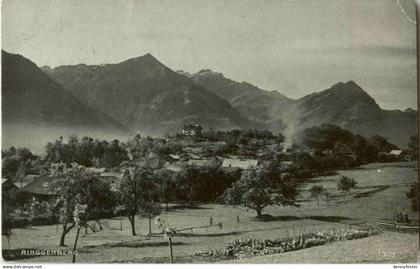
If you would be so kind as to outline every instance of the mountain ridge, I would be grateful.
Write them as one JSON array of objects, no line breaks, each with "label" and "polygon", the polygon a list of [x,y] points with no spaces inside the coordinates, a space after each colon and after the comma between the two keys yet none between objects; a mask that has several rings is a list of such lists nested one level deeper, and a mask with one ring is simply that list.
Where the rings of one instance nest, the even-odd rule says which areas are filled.
[{"label": "mountain ridge", "polygon": [[253,121],[257,121],[265,124],[273,118],[277,117],[282,111],[287,109],[294,100],[285,96],[277,91],[269,91],[263,90],[247,82],[237,82],[225,77],[222,73],[218,73],[208,69],[203,69],[196,73],[190,75],[190,77],[198,84],[208,89],[223,98],[229,101],[233,107],[237,108],[244,116]]},{"label": "mountain ridge", "polygon": [[[206,69],[190,75],[196,82],[225,98],[246,117],[266,124],[267,128],[276,132],[284,132],[288,140],[298,139],[300,132],[305,128],[326,123],[336,124],[351,131],[367,136],[378,134],[401,146],[406,146],[409,136],[416,133],[416,123],[417,111],[410,108],[403,111],[399,110],[383,110],[370,95],[354,81],[340,82],[334,84],[328,89],[309,94],[297,99],[288,98],[278,91],[269,91],[263,90],[251,84],[252,90],[241,90],[240,83],[224,77],[223,74]],[[398,133],[392,124],[399,124],[401,129]],[[405,137],[400,136],[405,133]]]},{"label": "mountain ridge", "polygon": [[[176,72],[167,67],[150,54],[145,55],[127,60],[117,64],[60,66],[53,69],[45,69],[55,80],[83,100],[88,100],[87,104],[100,110],[101,106],[106,106],[108,102],[98,103],[97,93],[102,94],[111,88],[120,94],[105,98],[118,100],[122,96],[121,107],[132,106],[137,107],[135,116],[116,110],[110,114],[121,116],[117,119],[126,125],[141,124],[132,117],[140,117],[142,122],[146,122],[141,129],[158,122],[162,126],[151,126],[156,129],[162,128],[167,132],[178,131],[181,125],[185,123],[201,124],[205,127],[230,128],[266,128],[275,132],[282,132],[291,140],[298,139],[300,132],[305,128],[326,123],[336,124],[353,132],[366,136],[378,134],[401,146],[406,145],[409,135],[416,134],[416,123],[417,111],[412,109],[402,110],[383,110],[370,95],[354,81],[338,82],[325,90],[312,93],[297,99],[291,99],[276,90],[266,91],[247,82],[237,82],[209,69],[203,69],[194,74],[180,70]],[[132,92],[133,87],[145,95],[139,99],[136,92]],[[194,109],[186,110],[181,108],[192,102]],[[393,126],[399,124],[399,131]],[[192,100],[189,95],[195,95]],[[136,105],[130,102],[136,100]],[[145,103],[151,104],[148,108]]]},{"label": "mountain ridge", "polygon": [[16,54],[12,54],[2,50],[2,122],[4,126],[10,126],[4,129],[5,139],[2,140],[7,143],[7,138],[13,138],[16,129],[20,129],[24,126],[31,126],[32,129],[53,128],[59,133],[65,133],[66,129],[70,128],[76,132],[83,134],[107,132],[119,135],[124,135],[129,133],[127,128],[112,118],[105,115],[87,106],[57,83],[49,77],[31,61],[23,56]]},{"label": "mountain ridge", "polygon": [[206,127],[235,128],[243,128],[251,125],[250,121],[246,119],[224,99],[194,82],[186,76],[179,74],[163,64],[150,54],[144,55],[115,64],[83,66],[77,65],[56,67],[50,70],[45,69],[49,76],[82,100],[88,105],[108,115],[112,115],[133,131],[138,132],[161,135],[168,132],[179,131],[182,126],[187,123],[193,123],[200,124]]}]

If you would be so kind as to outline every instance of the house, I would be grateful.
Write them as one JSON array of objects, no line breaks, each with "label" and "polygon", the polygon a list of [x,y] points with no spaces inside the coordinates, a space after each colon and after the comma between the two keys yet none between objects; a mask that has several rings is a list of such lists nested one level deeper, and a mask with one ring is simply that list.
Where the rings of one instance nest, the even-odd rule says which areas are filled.
[{"label": "house", "polygon": [[201,136],[202,128],[200,125],[196,125],[188,124],[183,127],[181,132],[182,134],[183,135],[189,137],[199,137]]},{"label": "house", "polygon": [[291,161],[280,161],[280,166],[283,167],[289,167],[293,165],[295,163]]},{"label": "house", "polygon": [[25,186],[18,191],[18,196],[23,200],[28,201],[34,198],[41,201],[49,201],[56,198],[57,194],[54,191],[52,184],[56,179],[47,175],[43,175],[38,177],[30,183]]},{"label": "house", "polygon": [[259,165],[259,161],[255,159],[249,159],[231,158],[227,158],[225,159],[224,159],[222,164],[222,168],[232,168],[247,169],[251,169],[258,166]]},{"label": "house", "polygon": [[190,166],[204,167],[211,166],[212,162],[211,160],[207,159],[201,159],[199,160],[195,159],[191,159],[187,161],[186,164]]},{"label": "house", "polygon": [[100,174],[100,177],[107,181],[110,185],[110,187],[111,191],[115,192],[119,191],[121,183],[124,173],[116,171],[109,171]]},{"label": "house", "polygon": [[184,147],[182,150],[183,152],[190,153],[200,154],[201,153],[205,150],[204,149],[203,147],[193,147],[187,146],[188,147]]},{"label": "house", "polygon": [[175,172],[179,172],[184,168],[178,163],[171,163],[167,162],[163,165],[163,169],[164,169]]},{"label": "house", "polygon": [[138,158],[140,159],[136,159],[129,161],[123,161],[118,167],[118,169],[122,171],[123,170],[127,169],[131,167],[142,167],[147,166],[147,162],[145,158]]},{"label": "house", "polygon": [[105,172],[106,170],[106,168],[102,168],[90,167],[85,167],[84,170],[86,173],[91,174],[100,174]]},{"label": "house", "polygon": [[155,153],[151,152],[146,158],[146,165],[151,168],[153,169],[157,169],[162,167],[164,165],[165,161],[161,156]]},{"label": "house", "polygon": [[30,174],[22,177],[15,182],[14,185],[20,189],[24,188],[24,187],[32,182],[39,177],[41,176],[39,175],[34,174]]},{"label": "house", "polygon": [[173,162],[178,161],[180,160],[181,156],[176,154],[170,154],[166,156],[166,160],[169,162]]},{"label": "house", "polygon": [[122,178],[124,174],[123,172],[115,171],[109,171],[100,174],[100,177],[106,180],[113,181],[111,180],[118,179],[122,179]]},{"label": "house", "polygon": [[196,154],[192,153],[187,153],[184,155],[182,155],[188,159],[197,160],[203,159],[202,158],[202,157]]},{"label": "house", "polygon": [[393,156],[399,159],[400,160],[405,160],[410,161],[411,157],[411,151],[407,149],[402,149],[398,150],[392,150],[387,154]]},{"label": "house", "polygon": [[404,150],[392,150],[388,153],[391,155],[398,156],[398,157],[402,156],[404,152],[402,151]]}]

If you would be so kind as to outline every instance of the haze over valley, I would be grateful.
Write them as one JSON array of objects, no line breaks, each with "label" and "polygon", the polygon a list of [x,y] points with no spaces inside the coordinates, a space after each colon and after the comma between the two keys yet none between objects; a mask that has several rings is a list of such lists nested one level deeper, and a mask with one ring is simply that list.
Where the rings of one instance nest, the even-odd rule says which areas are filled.
[{"label": "haze over valley", "polygon": [[13,145],[35,147],[39,143],[75,134],[80,136],[87,135],[122,138],[138,133],[146,135],[159,136],[177,132],[186,124],[198,124],[207,129],[265,129],[285,135],[288,143],[299,142],[300,132],[306,128],[326,123],[334,124],[367,137],[377,134],[402,147],[407,146],[408,138],[416,132],[416,111],[412,109],[402,110],[383,110],[369,94],[354,81],[338,82],[326,90],[310,94],[298,99],[289,98],[278,91],[266,91],[246,82],[237,82],[226,77],[222,74],[211,70],[202,70],[193,74],[181,71],[174,72],[149,53],[117,64],[60,66],[53,68],[45,66],[40,69],[29,59],[3,51],[3,118],[4,130],[3,145],[7,147]]}]

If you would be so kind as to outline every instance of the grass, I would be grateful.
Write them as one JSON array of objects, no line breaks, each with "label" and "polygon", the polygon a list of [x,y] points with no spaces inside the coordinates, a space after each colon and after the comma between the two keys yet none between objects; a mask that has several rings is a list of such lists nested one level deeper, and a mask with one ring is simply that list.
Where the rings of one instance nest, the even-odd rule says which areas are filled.
[{"label": "grass", "polygon": [[[416,215],[411,212],[409,203],[404,194],[417,177],[413,167],[398,164],[394,167],[387,164],[383,166],[368,166],[353,170],[339,171],[339,175],[318,178],[306,183],[302,192],[300,207],[267,207],[263,213],[273,216],[262,220],[256,219],[253,211],[217,204],[207,204],[194,208],[177,207],[174,211],[164,213],[161,217],[166,223],[179,229],[207,225],[211,216],[214,224],[221,222],[224,228],[213,227],[206,230],[205,228],[182,232],[173,238],[175,262],[217,262],[217,260],[206,258],[191,258],[191,254],[200,249],[221,249],[229,242],[236,239],[251,238],[259,239],[288,237],[301,233],[309,233],[334,229],[349,229],[352,223],[373,222],[379,219],[390,219],[395,212],[401,211],[412,219]],[[99,232],[85,235],[83,230],[79,239],[79,254],[76,262],[100,263],[105,262],[169,262],[167,240],[161,236],[154,236],[148,241],[145,234],[148,230],[148,221],[144,219],[136,219],[136,229],[139,235],[132,237],[129,223],[127,219],[122,220],[123,231],[120,231],[121,220],[117,219],[107,219],[108,227]],[[324,261],[340,262],[339,257],[343,258],[343,262],[347,261],[347,255],[356,261],[389,261],[388,257],[378,257],[377,253],[369,248],[371,241],[380,247],[388,245],[397,250],[399,246],[405,252],[396,258],[410,260],[418,247],[418,240],[413,240],[413,235],[399,234],[387,232],[378,236],[346,242],[339,242],[326,246],[315,247],[310,250],[301,250],[290,253],[277,254],[283,258],[267,256],[267,261],[278,262],[316,262],[329,253],[332,257]],[[20,262],[71,262],[71,257],[67,256],[32,257],[28,258],[17,255],[20,249],[57,249],[61,230],[57,231],[55,225],[48,226],[36,226],[25,229],[14,229],[10,240],[11,250],[7,252]],[[336,182],[340,175],[350,175],[359,182],[359,188],[346,195],[336,191]],[[310,199],[308,190],[313,184],[322,185],[333,194],[330,201],[323,200],[318,208],[316,200]],[[66,237],[66,243],[71,245],[75,237],[75,230]],[[365,248],[365,252],[346,247]],[[251,258],[250,262],[263,262],[260,260]],[[331,255],[331,251],[335,250],[334,245],[337,249],[337,254]],[[3,251],[8,249],[7,244],[3,244]],[[154,224],[153,231],[157,233],[157,228]],[[235,219],[239,214],[240,222]]]}]

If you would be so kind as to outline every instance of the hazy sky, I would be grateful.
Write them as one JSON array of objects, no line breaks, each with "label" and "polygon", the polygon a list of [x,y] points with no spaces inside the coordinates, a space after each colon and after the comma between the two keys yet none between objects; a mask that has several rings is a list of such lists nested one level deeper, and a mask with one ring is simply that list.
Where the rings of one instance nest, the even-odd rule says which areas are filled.
[{"label": "hazy sky", "polygon": [[[276,90],[292,98],[297,98],[312,92],[322,90],[339,81],[355,80],[385,109],[395,109],[416,108],[416,43],[415,26],[403,13],[395,0],[272,0],[268,1],[244,0],[100,0],[3,0],[2,15],[2,46],[7,51],[21,54],[41,66],[46,65],[117,63],[149,52],[170,68],[194,73],[201,69],[209,68],[235,80],[249,82],[267,90]],[[415,9],[412,0],[399,0],[408,16],[415,18]]]}]

